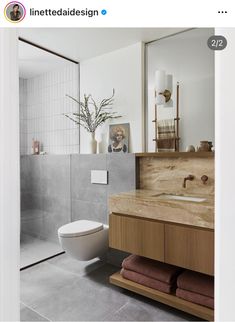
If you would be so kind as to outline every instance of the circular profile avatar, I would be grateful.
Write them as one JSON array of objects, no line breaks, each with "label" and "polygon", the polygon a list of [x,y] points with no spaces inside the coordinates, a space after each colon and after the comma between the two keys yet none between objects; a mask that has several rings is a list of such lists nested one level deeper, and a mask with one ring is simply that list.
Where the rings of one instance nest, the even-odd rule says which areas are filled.
[{"label": "circular profile avatar", "polygon": [[5,7],[5,9],[4,11],[5,17],[8,21],[13,23],[17,23],[21,22],[24,18],[26,13],[26,10],[24,6],[19,2],[16,1],[8,3]]}]

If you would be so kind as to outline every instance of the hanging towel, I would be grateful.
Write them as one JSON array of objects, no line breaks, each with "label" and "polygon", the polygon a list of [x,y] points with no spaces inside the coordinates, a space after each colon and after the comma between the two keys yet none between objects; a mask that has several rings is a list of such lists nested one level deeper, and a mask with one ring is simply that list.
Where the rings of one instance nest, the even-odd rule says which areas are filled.
[{"label": "hanging towel", "polygon": [[157,138],[160,139],[166,139],[175,138],[175,120],[173,119],[165,119],[157,122],[157,130],[158,134]]},{"label": "hanging towel", "polygon": [[133,254],[124,259],[122,266],[125,269],[133,271],[159,281],[170,284],[176,281],[177,276],[182,272],[182,268],[177,267],[169,264],[164,263],[136,255]]},{"label": "hanging towel", "polygon": [[175,139],[176,135],[175,128],[175,120],[173,119],[165,119],[157,122],[157,140],[158,138],[157,144],[158,150],[159,152],[163,151],[168,152],[166,151],[172,152],[170,151],[175,151]]},{"label": "hanging towel", "polygon": [[121,270],[121,275],[125,278],[132,281],[145,286],[158,290],[165,293],[170,293],[177,288],[175,284],[168,284],[152,278],[146,276],[130,270],[124,269]]}]

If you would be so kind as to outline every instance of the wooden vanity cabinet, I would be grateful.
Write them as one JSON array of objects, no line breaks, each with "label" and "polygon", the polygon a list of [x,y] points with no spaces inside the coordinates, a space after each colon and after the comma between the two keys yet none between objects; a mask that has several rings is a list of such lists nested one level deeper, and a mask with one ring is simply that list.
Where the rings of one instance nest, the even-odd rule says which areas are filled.
[{"label": "wooden vanity cabinet", "polygon": [[164,224],[154,221],[125,216],[114,214],[109,215],[109,246],[113,248],[132,253],[138,255],[150,258],[161,261],[164,261]]},{"label": "wooden vanity cabinet", "polygon": [[165,262],[171,264],[192,270],[210,275],[214,275],[214,232],[210,230],[195,228],[171,224],[165,224]]},{"label": "wooden vanity cabinet", "polygon": [[119,214],[114,214],[112,213],[109,218],[109,246],[113,248],[131,253],[164,262],[181,267],[210,275],[214,275],[214,231],[206,229],[162,222]]}]

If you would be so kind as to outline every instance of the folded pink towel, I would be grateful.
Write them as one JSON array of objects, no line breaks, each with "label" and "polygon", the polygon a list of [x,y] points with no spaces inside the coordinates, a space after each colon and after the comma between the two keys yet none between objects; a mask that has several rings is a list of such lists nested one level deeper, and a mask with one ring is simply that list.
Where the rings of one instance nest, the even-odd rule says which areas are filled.
[{"label": "folded pink towel", "polygon": [[178,288],[177,288],[176,292],[176,296],[191,302],[208,307],[212,309],[214,309],[214,299],[210,297],[200,294],[193,292],[192,292]]},{"label": "folded pink towel", "polygon": [[124,260],[122,264],[122,268],[130,270],[162,282],[170,284],[176,281],[177,276],[182,272],[182,268],[167,264],[157,261],[139,256],[135,255],[131,255],[124,259]]},{"label": "folded pink towel", "polygon": [[175,285],[168,284],[160,281],[143,275],[136,272],[131,271],[126,269],[122,269],[121,271],[121,275],[125,278],[129,280],[133,281],[137,283],[160,291],[166,293],[171,293],[174,289],[175,291]]},{"label": "folded pink towel", "polygon": [[185,271],[180,275],[178,276],[177,283],[178,288],[197,293],[214,298],[214,277],[199,273],[191,271]]}]

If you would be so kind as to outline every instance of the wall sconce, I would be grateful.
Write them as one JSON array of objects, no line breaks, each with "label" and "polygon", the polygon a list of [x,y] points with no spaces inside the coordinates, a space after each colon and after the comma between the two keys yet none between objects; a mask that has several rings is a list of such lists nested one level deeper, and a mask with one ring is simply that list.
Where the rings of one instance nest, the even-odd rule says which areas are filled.
[{"label": "wall sconce", "polygon": [[[174,107],[172,98],[171,100],[173,88],[173,76],[168,74],[166,75],[165,71],[159,70],[155,70],[155,106],[154,108],[155,112],[155,116],[153,120],[155,124],[155,138],[152,140],[155,141],[155,151],[158,152],[162,149],[172,149],[175,151],[179,151],[179,139],[180,141],[179,132],[179,84],[177,81],[176,90],[176,115],[171,119],[164,120],[162,121],[166,121],[165,124],[171,124],[170,126],[174,129],[173,133],[174,135],[163,137],[162,134],[164,131],[162,129],[163,128],[167,129],[166,133],[169,132],[169,125],[165,126],[159,126],[159,124],[162,120],[159,120],[158,115],[158,107],[162,106],[167,107]],[[161,132],[161,137],[160,137],[159,133]]]},{"label": "wall sconce", "polygon": [[166,75],[165,71],[160,70],[156,70],[155,75],[155,91],[156,103],[159,107],[159,105],[163,105],[166,107],[173,107],[173,102],[171,98],[173,87],[173,76],[168,74]]}]

